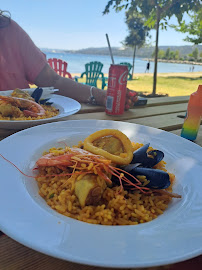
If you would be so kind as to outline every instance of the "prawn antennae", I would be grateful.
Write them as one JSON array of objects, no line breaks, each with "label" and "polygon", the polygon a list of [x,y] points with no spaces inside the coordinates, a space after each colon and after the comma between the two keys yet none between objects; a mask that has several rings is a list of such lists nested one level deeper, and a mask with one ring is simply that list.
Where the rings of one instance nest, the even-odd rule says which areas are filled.
[{"label": "prawn antennae", "polygon": [[[61,167],[67,168],[68,167],[72,169],[72,172],[68,173],[48,174],[37,176],[31,176],[26,174],[21,170],[12,162],[7,159],[1,154],[0,155],[3,159],[10,163],[13,166],[22,174],[27,177],[32,178],[37,178],[42,177],[46,178],[58,176],[65,176],[70,175],[70,176],[83,174],[84,173],[88,174],[97,172],[98,175],[110,184],[112,183],[111,179],[107,176],[109,173],[113,175],[118,178],[120,185],[120,193],[123,189],[123,180],[126,184],[125,185],[131,186],[130,190],[138,190],[145,194],[150,194],[155,191],[151,189],[142,185],[141,181],[129,173],[119,168],[113,167],[115,166],[110,165],[111,161],[106,159],[101,156],[93,154],[84,150],[75,148],[69,148],[69,154],[64,155],[54,156],[47,156],[48,154],[40,158],[37,162],[37,167],[33,169],[36,170],[40,168],[40,167],[53,166],[60,168]],[[169,196],[177,197],[177,194],[170,194],[170,193],[157,190],[154,192]],[[81,164],[89,164],[90,167],[82,168]],[[135,180],[135,184],[126,177],[129,176]],[[52,161],[50,165],[46,164],[50,159]],[[60,157],[62,156],[63,158],[61,161]],[[64,162],[68,161],[68,165]]]},{"label": "prawn antennae", "polygon": [[27,177],[34,178],[36,177],[34,176],[30,176],[26,174],[15,165],[14,163],[7,159],[1,154],[0,155],[1,157],[13,166],[22,174]]}]

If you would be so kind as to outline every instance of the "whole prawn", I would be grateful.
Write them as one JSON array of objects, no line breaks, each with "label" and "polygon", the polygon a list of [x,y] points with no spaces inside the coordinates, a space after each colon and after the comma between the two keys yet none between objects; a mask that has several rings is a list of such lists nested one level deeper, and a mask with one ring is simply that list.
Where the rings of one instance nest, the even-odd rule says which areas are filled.
[{"label": "whole prawn", "polygon": [[[66,147],[64,154],[56,155],[53,153],[49,153],[45,155],[38,159],[36,163],[36,168],[34,169],[38,169],[41,167],[49,167],[51,166],[63,169],[68,167],[73,169],[73,173],[77,174],[82,173],[93,173],[98,175],[105,180],[109,184],[113,184],[109,176],[110,174],[116,176],[120,182],[121,188],[123,190],[122,181],[124,181],[145,193],[149,191],[150,188],[142,187],[141,182],[136,178],[128,173],[124,171],[120,168],[115,167],[111,165],[111,160],[106,159],[102,156],[94,154],[80,148],[74,148]],[[137,183],[135,184],[128,180],[124,173],[130,175],[135,179]]]},{"label": "whole prawn", "polygon": [[29,116],[34,117],[43,116],[45,113],[45,111],[42,106],[35,102],[34,101],[22,98],[13,97],[7,96],[0,96],[0,98],[1,104],[0,102],[1,107],[1,111],[4,111],[4,107],[6,112],[11,114],[12,114],[12,109],[11,107],[9,112],[8,112],[7,107],[8,104],[13,105],[11,106],[17,107],[22,110],[22,111],[25,116]]},{"label": "whole prawn", "polygon": [[[61,169],[70,168],[73,170],[69,173],[60,173],[56,176],[74,175],[79,174],[96,174],[105,180],[109,184],[113,184],[109,176],[110,174],[115,176],[119,179],[120,185],[121,190],[123,190],[122,180],[130,185],[135,189],[141,192],[146,194],[150,194],[153,192],[172,197],[178,198],[182,197],[179,194],[171,193],[165,190],[152,190],[149,188],[142,186],[142,184],[139,180],[129,173],[119,168],[112,166],[111,160],[106,159],[102,156],[94,154],[80,148],[74,148],[66,147],[64,153],[56,156],[53,152],[51,152],[43,156],[36,161],[36,168],[35,166],[34,171],[43,167],[49,167],[53,166]],[[17,166],[0,154],[2,158],[11,164],[21,173],[26,176],[32,178],[37,178],[37,176],[31,176],[27,175],[20,170]],[[136,180],[136,183],[131,182],[126,176],[129,176]],[[57,175],[53,175],[47,174],[42,177],[53,177]]]}]

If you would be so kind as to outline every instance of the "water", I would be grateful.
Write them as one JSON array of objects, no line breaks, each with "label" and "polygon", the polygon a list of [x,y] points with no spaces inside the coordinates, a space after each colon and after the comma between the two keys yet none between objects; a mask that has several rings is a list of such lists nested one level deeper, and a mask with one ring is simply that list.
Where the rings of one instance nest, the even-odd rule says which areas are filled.
[{"label": "water", "polygon": [[[110,56],[102,55],[93,55],[81,54],[59,53],[46,53],[45,51],[47,59],[50,58],[57,58],[62,59],[68,63],[68,72],[73,73],[81,73],[85,71],[85,64],[92,61],[99,61],[103,63],[104,64],[103,69],[103,73],[108,73],[110,65],[111,65],[111,60]],[[189,72],[190,70],[191,64],[186,64],[166,63],[158,62],[158,73],[166,73],[185,72]],[[146,68],[147,61],[139,58],[136,58],[135,62],[135,66],[134,73],[144,73]],[[132,64],[132,58],[126,57],[114,56],[115,65],[116,64],[118,64],[122,62],[128,62]],[[202,65],[195,65],[194,67],[194,71],[202,71]],[[154,69],[154,62],[150,62],[150,73],[153,73]]]}]

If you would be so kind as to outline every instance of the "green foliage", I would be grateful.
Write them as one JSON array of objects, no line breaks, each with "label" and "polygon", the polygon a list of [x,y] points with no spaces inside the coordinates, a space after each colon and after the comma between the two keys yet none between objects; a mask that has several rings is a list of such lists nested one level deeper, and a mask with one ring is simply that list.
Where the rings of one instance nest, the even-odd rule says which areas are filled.
[{"label": "green foliage", "polygon": [[[158,59],[174,60],[179,60],[180,56],[179,50],[173,51],[169,50],[171,49],[169,47],[166,51],[162,50],[158,50]],[[153,53],[152,52],[152,57],[156,56],[155,55],[155,49]]]},{"label": "green foliage", "polygon": [[134,51],[133,52],[133,60],[132,71],[132,75],[133,77],[135,61],[136,51],[136,47],[140,48],[144,45],[146,41],[146,37],[149,37],[149,31],[150,29],[146,26],[145,25],[145,20],[143,16],[136,12],[130,10],[126,12],[126,21],[125,21],[128,27],[129,34],[125,39],[123,43],[125,46],[132,47]]},{"label": "green foliage", "polygon": [[169,59],[171,60],[175,59],[175,53],[176,52],[172,51],[170,53]]},{"label": "green foliage", "polygon": [[191,20],[190,23],[186,24],[184,20],[177,26],[173,25],[171,26],[173,27],[178,31],[184,33],[188,33],[188,36],[183,40],[190,42],[194,44],[198,44],[202,43],[202,8],[197,11],[193,12],[191,15],[189,14]]},{"label": "green foliage", "polygon": [[200,8],[200,0],[109,0],[102,14],[106,14],[110,12],[110,8],[112,8],[117,12],[118,12],[124,9],[127,10],[131,10],[135,11],[139,13],[147,18],[147,24],[150,28],[154,28],[155,27],[156,19],[156,12],[157,8],[159,9],[160,13],[160,19],[164,21],[160,23],[162,28],[167,28],[168,22],[168,21],[173,15],[177,17],[179,24],[182,20],[182,19],[184,12],[187,12],[193,10],[199,10]]},{"label": "green foliage", "polygon": [[158,58],[163,59],[165,56],[165,52],[162,50],[158,50]]},{"label": "green foliage", "polygon": [[170,48],[167,48],[166,53],[165,51],[165,55],[166,59],[169,59],[170,53]]},{"label": "green foliage", "polygon": [[[141,14],[148,21],[144,24],[150,28],[156,28],[157,32],[156,45],[156,54],[158,51],[158,35],[159,27],[166,29],[168,24],[168,20],[174,15],[177,19],[179,24],[181,23],[184,13],[194,10],[199,10],[201,0],[109,0],[103,12],[103,14],[109,13],[111,7],[117,12],[123,9],[125,9],[131,12],[135,12]],[[155,56],[154,75],[153,93],[155,96],[156,89],[157,67],[157,55]]]},{"label": "green foliage", "polygon": [[192,53],[192,55],[196,61],[198,59],[199,53],[198,48],[195,48]]},{"label": "green foliage", "polygon": [[[158,50],[158,58],[161,59],[165,59],[165,51],[163,50]],[[152,57],[156,56],[155,55],[155,49],[153,53],[152,52]]]},{"label": "green foliage", "polygon": [[179,60],[180,56],[179,50],[178,49],[175,53],[175,59],[178,60]]},{"label": "green foliage", "polygon": [[197,60],[199,56],[199,52],[198,48],[196,48],[192,51],[193,52],[187,55],[191,58],[193,58],[193,60]]},{"label": "green foliage", "polygon": [[133,49],[136,45],[139,49],[140,48],[145,44],[146,38],[147,37],[149,37],[149,30],[150,30],[146,25],[145,27],[145,22],[144,17],[139,14],[135,12],[128,11],[127,13],[126,11],[126,21],[125,21],[128,27],[129,34],[125,39],[123,43],[126,46],[133,47]]}]

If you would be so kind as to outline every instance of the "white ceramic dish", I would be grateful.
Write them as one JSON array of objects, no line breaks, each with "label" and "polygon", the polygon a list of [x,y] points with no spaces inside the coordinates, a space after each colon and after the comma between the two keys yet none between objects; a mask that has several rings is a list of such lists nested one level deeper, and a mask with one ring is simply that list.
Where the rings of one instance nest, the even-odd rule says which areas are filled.
[{"label": "white ceramic dish", "polygon": [[174,192],[182,195],[182,199],[173,199],[167,210],[163,214],[153,221],[143,224],[131,226],[106,226],[89,224],[66,217],[56,212],[47,206],[45,202],[38,194],[37,184],[34,179],[25,177],[10,164],[0,157],[0,229],[9,236],[24,245],[41,252],[62,259],[84,264],[107,267],[126,268],[158,266],[182,261],[196,256],[202,253],[202,187],[201,183],[202,175],[202,148],[195,144],[171,133],[149,127],[128,123],[97,120],[76,120],[51,123],[27,129],[10,136],[0,142],[0,153],[13,162],[25,173],[30,174],[35,162],[41,155],[43,151],[53,146],[62,146],[58,142],[63,140],[69,145],[75,144],[93,132],[105,128],[114,128],[123,131],[132,141],[144,143],[150,142],[152,146],[164,151],[167,170],[176,174],[176,182],[174,186]]},{"label": "white ceramic dish", "polygon": [[[41,87],[39,88],[43,89],[42,95],[41,95],[40,99],[45,99],[50,98],[53,93],[54,95],[54,93],[59,91],[59,89],[55,89],[54,87]],[[0,91],[0,95],[9,96],[13,93],[14,90],[8,90],[4,91]],[[19,89],[26,92],[27,92],[31,95],[36,89],[37,88],[27,88],[25,89]]]},{"label": "white ceramic dish", "polygon": [[50,99],[49,102],[53,102],[53,104],[52,104],[55,108],[59,109],[59,114],[56,116],[50,118],[35,120],[25,120],[13,121],[9,120],[9,121],[4,120],[0,120],[0,128],[11,129],[22,129],[42,124],[55,121],[59,121],[58,120],[68,116],[74,114],[80,110],[81,106],[81,104],[75,100],[70,98],[59,95],[56,95],[52,94]]}]

